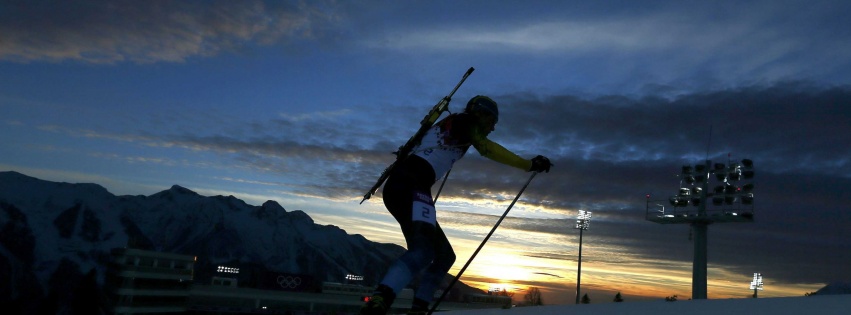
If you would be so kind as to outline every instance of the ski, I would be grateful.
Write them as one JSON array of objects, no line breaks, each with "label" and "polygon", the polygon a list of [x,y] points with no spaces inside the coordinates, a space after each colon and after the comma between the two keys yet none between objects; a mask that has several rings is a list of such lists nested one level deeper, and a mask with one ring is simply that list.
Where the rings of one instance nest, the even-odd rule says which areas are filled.
[{"label": "ski", "polygon": [[444,111],[448,110],[448,106],[452,97],[457,90],[465,81],[470,74],[474,71],[474,67],[470,67],[463,76],[462,78],[450,93],[439,101],[425,116],[420,123],[420,128],[408,141],[395,152],[392,153],[396,155],[396,160],[383,170],[377,181],[363,197],[361,204],[370,198],[386,180],[395,166],[401,161],[408,157],[415,146],[419,144],[422,138],[425,134],[433,125]]}]

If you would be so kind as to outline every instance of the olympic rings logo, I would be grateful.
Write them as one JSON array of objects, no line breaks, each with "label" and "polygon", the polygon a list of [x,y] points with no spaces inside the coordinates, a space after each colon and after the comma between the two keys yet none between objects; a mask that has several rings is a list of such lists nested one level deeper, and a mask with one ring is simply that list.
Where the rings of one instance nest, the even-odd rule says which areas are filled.
[{"label": "olympic rings logo", "polygon": [[302,279],[300,277],[296,276],[285,276],[281,275],[277,277],[277,283],[283,288],[288,288],[293,289],[297,287],[302,283]]}]

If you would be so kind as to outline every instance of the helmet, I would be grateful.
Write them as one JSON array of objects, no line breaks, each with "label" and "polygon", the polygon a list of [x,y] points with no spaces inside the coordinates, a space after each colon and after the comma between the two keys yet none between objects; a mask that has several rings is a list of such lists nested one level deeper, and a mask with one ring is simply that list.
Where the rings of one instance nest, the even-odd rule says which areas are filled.
[{"label": "helmet", "polygon": [[499,116],[498,109],[496,102],[490,98],[482,95],[478,95],[469,100],[465,108],[465,112],[475,114],[482,114],[493,117],[495,122],[497,121]]}]

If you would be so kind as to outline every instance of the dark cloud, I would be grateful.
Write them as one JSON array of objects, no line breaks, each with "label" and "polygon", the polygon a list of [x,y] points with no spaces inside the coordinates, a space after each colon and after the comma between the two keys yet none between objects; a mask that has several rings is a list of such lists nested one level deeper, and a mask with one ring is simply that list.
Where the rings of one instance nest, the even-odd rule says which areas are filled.
[{"label": "dark cloud", "polygon": [[211,151],[230,155],[241,164],[282,176],[300,178],[306,182],[301,186],[293,188],[294,192],[323,197],[336,197],[349,196],[361,189],[365,190],[369,187],[362,181],[372,175],[356,169],[343,168],[339,165],[356,164],[362,160],[377,159],[377,153],[350,146],[335,147],[326,145],[300,143],[298,137],[276,138],[271,137],[243,139],[218,135],[220,136],[163,136],[163,140],[172,145],[189,149]]},{"label": "dark cloud", "polygon": [[558,278],[563,278],[563,277],[553,274],[547,273],[537,272],[533,274],[548,276]]},{"label": "dark cloud", "polygon": [[[843,266],[851,260],[851,236],[846,226],[851,220],[848,188],[851,184],[851,148],[851,90],[847,87],[817,87],[802,83],[785,83],[765,87],[761,86],[683,95],[676,98],[611,96],[587,99],[567,95],[536,98],[527,95],[498,97],[504,116],[492,138],[528,158],[538,153],[549,156],[556,165],[550,173],[540,174],[523,194],[521,204],[545,206],[566,219],[531,219],[515,211],[503,223],[502,228],[517,234],[524,231],[569,236],[576,234],[572,227],[576,209],[594,211],[592,230],[587,234],[591,256],[587,261],[626,264],[630,261],[670,261],[672,268],[691,262],[693,249],[688,225],[661,225],[645,220],[645,193],[663,200],[677,191],[680,167],[685,164],[702,164],[707,155],[711,160],[725,162],[729,152],[734,159],[751,158],[756,164],[755,222],[710,225],[710,265],[745,274],[762,271],[777,281],[796,283],[851,278]],[[239,163],[307,180],[298,192],[325,197],[360,197],[394,158],[389,153],[401,144],[396,130],[369,136],[371,126],[333,121],[344,128],[329,128],[329,121],[272,121],[286,126],[289,134],[242,138],[222,136],[168,136],[167,140],[189,148],[202,148],[236,156]],[[486,160],[472,150],[455,167],[440,198],[460,197],[485,201],[500,193],[507,202],[516,195],[529,174]],[[461,223],[486,233],[500,215],[464,214],[442,216],[446,223]],[[574,260],[571,255],[530,250],[527,255],[562,260]],[[380,124],[412,131],[389,120]],[[497,233],[496,239],[511,236]]]},{"label": "dark cloud", "polygon": [[[327,198],[360,198],[394,157],[391,153],[415,131],[420,118],[454,81],[446,69],[479,68],[450,107],[461,108],[461,93],[488,93],[499,102],[502,118],[491,138],[522,156],[547,155],[555,165],[551,172],[535,177],[519,203],[547,209],[548,220],[515,210],[494,237],[496,243],[524,233],[549,235],[563,241],[564,254],[530,246],[523,255],[571,262],[577,237],[572,221],[578,208],[595,212],[591,228],[585,235],[586,262],[641,268],[649,263],[671,270],[690,266],[693,246],[687,224],[663,225],[645,220],[646,193],[662,200],[677,190],[681,165],[750,158],[757,164],[755,222],[716,224],[709,226],[709,267],[745,275],[760,271],[775,282],[804,283],[849,279],[851,200],[847,187],[851,184],[851,87],[847,85],[849,37],[847,1],[756,1],[737,4],[642,2],[641,7],[601,2],[536,4],[431,2],[345,3],[330,1],[34,1],[0,2],[0,59],[23,84],[11,84],[4,99],[36,111],[31,117],[60,115],[67,120],[25,119],[13,107],[10,118],[54,134],[139,145],[133,148],[93,148],[88,141],[62,143],[81,151],[116,152],[131,158],[134,148],[147,157],[172,148],[219,155],[236,172],[247,170],[246,179],[258,174],[284,180],[265,181],[289,192]],[[266,48],[310,53],[309,71],[329,76],[308,76],[286,57],[243,73],[227,72],[231,58],[207,59],[227,84],[215,85],[201,78],[169,81],[144,90],[160,96],[135,109],[135,94],[116,82],[146,86],[142,81],[124,81],[142,68],[97,67],[81,72],[61,67],[45,72],[18,63],[68,62],[108,64],[180,62],[233,52],[265,59]],[[454,168],[441,198],[507,202],[517,193],[530,174],[490,161],[471,150]],[[483,237],[499,216],[444,211],[443,222],[477,229],[472,237]],[[274,98],[293,98],[274,110],[245,104],[262,99],[242,96],[302,80]],[[213,90],[245,91],[234,104]],[[262,111],[265,120],[240,121],[251,111]],[[95,78],[90,89],[66,82]],[[218,106],[239,108],[226,115],[213,109]],[[172,74],[155,64],[157,78]],[[109,102],[109,106],[86,107],[88,103]],[[208,90],[202,94],[183,95],[189,90]],[[72,76],[58,78],[47,73],[54,71]],[[323,45],[339,45],[338,49],[322,50]],[[55,96],[56,100],[41,99],[41,94]],[[813,80],[777,82],[791,78]],[[135,125],[145,132],[127,131]],[[322,92],[309,91],[314,83]],[[646,276],[647,284],[659,279]]]},{"label": "dark cloud", "polygon": [[[733,159],[752,158],[757,165],[755,222],[710,225],[710,266],[723,267],[746,274],[758,271],[772,274],[776,281],[801,282],[851,278],[850,273],[825,266],[842,266],[851,261],[851,235],[844,226],[849,222],[851,169],[848,158],[851,154],[851,90],[847,87],[822,87],[796,82],[690,94],[671,99],[655,97],[634,98],[615,96],[586,99],[570,96],[558,96],[536,99],[525,96],[501,96],[504,116],[493,139],[531,155],[537,152],[550,156],[556,165],[552,172],[541,175],[524,195],[525,201],[567,210],[586,209],[601,217],[594,224],[592,238],[631,250],[639,258],[690,262],[692,249],[687,225],[662,226],[645,220],[644,195],[664,196],[673,194],[680,183],[676,175],[683,164],[701,164],[706,157],[716,161],[726,162],[729,152]],[[522,182],[522,175],[509,173],[499,164],[462,161],[445,191],[446,195],[468,195],[476,199],[476,191],[487,190],[516,193]],[[506,228],[562,234],[571,222],[526,220],[524,225],[512,226],[512,220],[506,220]]]},{"label": "dark cloud", "polygon": [[[532,142],[571,159],[599,160],[615,163],[628,161],[697,160],[706,157],[715,158],[731,153],[736,157],[748,156],[761,161],[761,166],[798,169],[802,167],[813,170],[822,163],[847,174],[851,173],[845,157],[851,149],[834,145],[851,139],[848,104],[848,87],[816,88],[803,83],[785,83],[766,87],[753,87],[686,95],[671,100],[652,97],[636,99],[619,96],[608,96],[589,100],[566,96],[557,96],[540,99],[505,97],[503,109],[508,117],[500,127],[509,129],[508,140],[518,142],[533,138]],[[785,157],[784,165],[777,165],[776,158]]]},{"label": "dark cloud", "polygon": [[4,34],[0,46],[0,59],[24,62],[74,60],[92,63],[112,63],[129,61],[138,63],[165,62],[180,62],[192,57],[201,57],[242,50],[246,47],[305,39],[312,40],[330,35],[328,31],[339,18],[333,8],[321,2],[308,3],[251,1],[72,1],[13,1],[0,4],[0,33]]},{"label": "dark cloud", "polygon": [[[710,226],[710,263],[730,267],[746,274],[767,269],[778,279],[793,282],[850,278],[850,273],[826,269],[822,266],[841,266],[851,260],[849,234],[844,226],[849,221],[848,202],[851,198],[846,188],[851,182],[850,150],[846,143],[851,143],[851,91],[846,87],[817,87],[804,83],[783,83],[765,87],[760,86],[685,95],[674,99],[647,97],[639,99],[613,96],[589,100],[566,96],[537,99],[505,97],[511,105],[505,111],[510,118],[500,122],[513,132],[502,133],[502,138],[514,143],[530,138],[543,153],[554,156],[555,169],[538,180],[548,182],[529,191],[526,196],[534,200],[549,200],[561,208],[594,210],[609,217],[595,224],[594,234],[631,248],[639,255],[650,258],[689,259],[691,244],[685,241],[687,227],[661,226],[645,221],[642,196],[646,193],[663,196],[673,194],[678,184],[679,165],[701,163],[706,156],[716,161],[726,162],[728,152],[736,159],[751,158],[757,164],[756,223],[717,225]],[[672,230],[678,234],[679,242],[667,239]]]}]

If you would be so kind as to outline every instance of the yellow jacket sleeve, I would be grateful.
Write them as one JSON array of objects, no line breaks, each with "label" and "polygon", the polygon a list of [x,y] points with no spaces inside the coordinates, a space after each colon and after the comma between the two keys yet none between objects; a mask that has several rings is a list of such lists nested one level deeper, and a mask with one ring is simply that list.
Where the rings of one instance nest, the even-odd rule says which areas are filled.
[{"label": "yellow jacket sleeve", "polygon": [[531,161],[523,158],[510,151],[499,144],[492,141],[484,137],[474,137],[472,143],[473,147],[483,156],[500,163],[508,165],[527,171],[531,168]]}]

